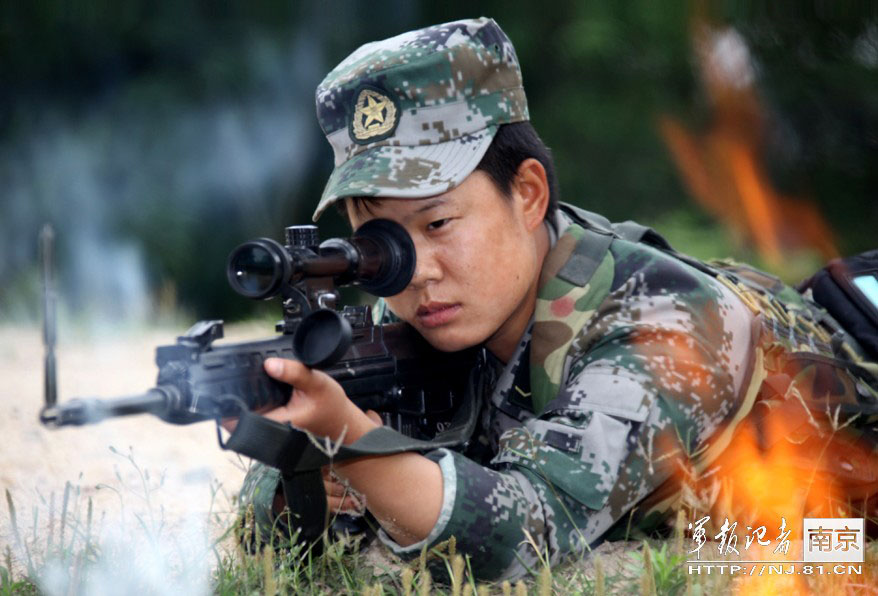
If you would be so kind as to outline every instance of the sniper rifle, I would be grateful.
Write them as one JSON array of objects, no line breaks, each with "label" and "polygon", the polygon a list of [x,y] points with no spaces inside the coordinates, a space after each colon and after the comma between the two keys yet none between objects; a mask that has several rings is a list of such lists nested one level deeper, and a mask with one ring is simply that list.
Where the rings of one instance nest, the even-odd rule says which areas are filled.
[{"label": "sniper rifle", "polygon": [[[77,398],[58,404],[55,353],[55,295],[52,276],[53,231],[46,225],[40,236],[44,288],[45,402],[39,420],[48,427],[91,424],[112,417],[148,413],[175,425],[215,419],[219,445],[281,469],[286,499],[304,540],[317,540],[327,525],[326,499],[320,469],[329,459],[304,432],[266,419],[257,413],[287,403],[293,388],[268,376],[262,366],[267,357],[295,358],[332,376],[359,408],[378,411],[385,425],[332,455],[337,459],[464,444],[475,422],[474,406],[460,407],[469,388],[470,372],[477,363],[477,352],[443,353],[434,349],[406,323],[374,324],[369,306],[345,306],[338,311],[338,286],[357,285],[377,296],[392,296],[404,290],[411,281],[416,261],[414,245],[403,227],[393,221],[377,219],[362,225],[350,239],[332,238],[321,243],[316,225],[287,226],[284,245],[264,237],[237,246],[228,259],[227,278],[235,292],[252,299],[280,298],[283,315],[272,338],[240,343],[215,343],[223,337],[223,320],[200,320],[173,344],[156,348],[157,384],[144,393],[111,399]],[[231,417],[239,418],[234,432],[224,442],[219,421]]]}]

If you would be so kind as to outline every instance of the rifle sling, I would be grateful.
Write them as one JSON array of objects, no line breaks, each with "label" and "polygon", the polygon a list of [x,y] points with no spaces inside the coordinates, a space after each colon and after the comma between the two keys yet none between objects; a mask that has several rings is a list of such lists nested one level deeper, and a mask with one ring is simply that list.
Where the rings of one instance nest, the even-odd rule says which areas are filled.
[{"label": "rifle sling", "polygon": [[320,439],[309,436],[304,432],[289,425],[276,422],[243,408],[234,431],[226,442],[219,434],[220,446],[279,469],[281,473],[286,503],[300,531],[300,536],[309,541],[317,540],[324,530],[327,522],[327,504],[321,469],[332,461],[340,461],[359,457],[395,454],[410,451],[430,451],[438,448],[462,445],[469,440],[477,424],[479,402],[482,396],[482,377],[477,366],[470,374],[466,396],[447,430],[430,440],[414,439],[385,426],[372,430],[350,445],[318,447]]},{"label": "rifle sling", "polygon": [[479,375],[470,374],[468,395],[456,413],[449,429],[428,440],[414,439],[385,426],[372,430],[350,445],[319,447],[320,438],[309,439],[305,432],[271,420],[247,410],[242,411],[235,430],[225,442],[221,442],[221,447],[260,461],[287,473],[317,470],[333,461],[341,461],[358,457],[395,454],[410,451],[426,451],[463,444],[469,439],[475,427],[478,413],[477,400],[481,393],[473,388]]}]

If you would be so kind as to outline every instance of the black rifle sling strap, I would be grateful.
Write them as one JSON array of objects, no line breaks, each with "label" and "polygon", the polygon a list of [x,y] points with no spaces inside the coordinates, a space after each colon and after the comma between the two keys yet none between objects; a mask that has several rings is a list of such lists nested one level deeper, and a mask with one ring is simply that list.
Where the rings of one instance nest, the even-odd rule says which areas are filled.
[{"label": "black rifle sling strap", "polygon": [[327,505],[321,469],[332,461],[341,461],[358,457],[394,454],[411,451],[430,451],[443,447],[461,446],[470,439],[478,420],[478,407],[483,389],[483,379],[477,368],[469,376],[467,394],[448,429],[430,440],[414,439],[385,426],[374,429],[350,445],[317,447],[322,439],[310,437],[304,432],[243,409],[234,432],[226,441],[220,440],[221,447],[260,461],[281,471],[287,504],[303,539],[312,540],[319,538],[327,524]]},{"label": "black rifle sling strap", "polygon": [[299,471],[294,467],[299,461],[289,461],[290,457],[314,448],[306,434],[291,427],[265,418],[242,407],[235,429],[227,441],[223,440],[218,428],[220,447],[254,459],[281,470],[285,494],[290,509],[294,514],[301,537],[310,542],[320,537],[326,525],[328,510],[322,474],[319,468]]}]

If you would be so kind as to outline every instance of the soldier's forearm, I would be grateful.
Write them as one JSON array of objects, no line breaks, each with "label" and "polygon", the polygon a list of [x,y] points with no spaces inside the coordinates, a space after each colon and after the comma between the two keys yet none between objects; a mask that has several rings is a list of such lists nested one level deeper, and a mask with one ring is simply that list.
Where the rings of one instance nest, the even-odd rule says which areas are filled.
[{"label": "soldier's forearm", "polygon": [[443,492],[442,474],[438,464],[414,452],[386,456],[362,458],[336,464],[335,469],[338,474],[347,479],[354,488],[366,496],[366,505],[388,534],[401,546],[408,546],[426,538],[436,524],[442,506]]}]

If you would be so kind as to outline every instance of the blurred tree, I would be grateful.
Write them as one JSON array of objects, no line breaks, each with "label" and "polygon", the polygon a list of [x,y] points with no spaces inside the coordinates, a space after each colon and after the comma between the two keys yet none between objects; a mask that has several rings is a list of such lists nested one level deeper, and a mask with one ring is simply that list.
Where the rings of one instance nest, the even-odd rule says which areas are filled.
[{"label": "blurred tree", "polygon": [[780,189],[791,194],[807,195],[815,198],[836,230],[844,254],[875,248],[878,243],[878,201],[874,199],[878,181],[878,91],[878,6],[872,4],[816,3],[802,11],[760,11],[754,14],[729,13],[725,19],[745,37],[757,62],[759,87],[771,112],[769,142],[763,157]]},{"label": "blurred tree", "polygon": [[[332,166],[332,155],[314,119],[313,91],[325,72],[362,43],[433,23],[476,16],[471,2],[373,1],[230,3],[138,1],[114,4],[58,1],[0,3],[0,241],[0,314],[33,300],[36,231],[46,218],[58,223],[66,297],[75,308],[127,316],[132,293],[141,293],[149,313],[159,294],[176,299],[191,316],[246,316],[255,306],[232,294],[224,280],[224,259],[234,244],[256,235],[280,236],[284,225],[307,220]],[[710,125],[710,114],[693,55],[692,10],[696,5],[718,25],[734,26],[747,42],[755,61],[758,91],[769,115],[767,148],[762,158],[781,192],[813,198],[829,218],[844,254],[874,247],[878,205],[874,198],[878,108],[878,21],[871,6],[859,12],[821,2],[812,11],[743,13],[722,5],[633,1],[624,3],[566,0],[546,4],[485,1],[477,11],[495,18],[513,39],[521,61],[533,121],[557,157],[563,198],[622,220],[666,221],[674,231],[707,225],[704,215],[676,215],[695,210],[655,124],[666,113],[697,130]],[[341,219],[329,216],[323,235],[348,233]],[[141,282],[119,269],[143,270]]]}]

